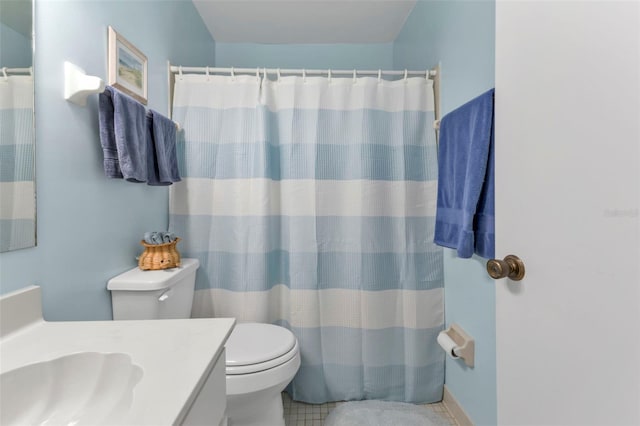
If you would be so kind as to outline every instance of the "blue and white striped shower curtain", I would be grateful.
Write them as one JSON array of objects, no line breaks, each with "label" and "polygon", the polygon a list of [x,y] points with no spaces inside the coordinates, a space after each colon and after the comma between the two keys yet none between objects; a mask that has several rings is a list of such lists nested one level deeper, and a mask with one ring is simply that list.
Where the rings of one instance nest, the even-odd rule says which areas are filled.
[{"label": "blue and white striped shower curtain", "polygon": [[295,400],[317,403],[336,400],[379,399],[427,403],[441,399],[444,376],[444,354],[435,341],[443,326],[443,262],[441,249],[433,244],[437,173],[432,82],[423,78],[389,81],[367,78],[282,77],[277,81],[251,76],[224,76],[176,75],[173,117],[184,129],[184,140],[179,143],[180,166],[184,181],[173,185],[170,192],[170,228],[183,239],[182,255],[200,259],[193,316],[235,317],[240,321],[259,321],[284,325],[293,331],[301,346],[302,365],[290,388]]},{"label": "blue and white striped shower curtain", "polygon": [[0,252],[35,246],[35,211],[34,148],[33,100],[34,99],[33,76],[13,75],[0,78]]}]

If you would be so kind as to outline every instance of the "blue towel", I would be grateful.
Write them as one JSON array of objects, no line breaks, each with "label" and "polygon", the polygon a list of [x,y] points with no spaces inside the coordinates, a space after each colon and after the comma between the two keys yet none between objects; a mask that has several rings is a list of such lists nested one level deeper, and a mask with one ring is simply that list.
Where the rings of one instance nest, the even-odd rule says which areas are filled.
[{"label": "blue towel", "polygon": [[111,92],[107,90],[99,95],[99,131],[101,144],[103,151],[103,167],[106,176],[110,178],[123,178],[119,163],[115,132],[114,119],[114,107],[112,99]]},{"label": "blue towel", "polygon": [[162,234],[163,233],[154,231],[152,232],[145,232],[144,237],[144,239],[145,243],[154,245],[157,244],[162,244],[164,243]]},{"label": "blue towel", "polygon": [[175,234],[170,232],[163,232],[162,235],[163,241],[164,243],[168,243],[173,241],[177,238],[175,238]]},{"label": "blue towel", "polygon": [[155,232],[145,232],[144,235],[143,240],[148,244],[155,244],[154,240],[155,238]]},{"label": "blue towel", "polygon": [[176,145],[176,127],[174,122],[153,110],[149,110],[146,115],[147,127],[147,152],[148,184],[156,186],[170,185],[181,180],[177,164]]},{"label": "blue towel", "polygon": [[[99,95],[99,114],[100,136],[103,149],[105,174],[109,177],[123,177],[130,182],[147,182],[147,172],[146,109],[141,103],[111,87],[107,86],[104,92]],[[115,159],[114,146],[117,153],[117,162]]]},{"label": "blue towel", "polygon": [[441,119],[438,160],[439,172],[437,207],[434,242],[439,245],[455,249],[460,258],[470,258],[474,253],[486,258],[493,258],[495,254],[494,215],[494,181],[493,122],[494,90],[493,88],[446,115]]},{"label": "blue towel", "polygon": [[173,241],[177,238],[174,233],[170,232],[148,231],[150,232],[145,232],[143,239],[144,239],[145,243],[150,244],[161,244],[168,243]]}]

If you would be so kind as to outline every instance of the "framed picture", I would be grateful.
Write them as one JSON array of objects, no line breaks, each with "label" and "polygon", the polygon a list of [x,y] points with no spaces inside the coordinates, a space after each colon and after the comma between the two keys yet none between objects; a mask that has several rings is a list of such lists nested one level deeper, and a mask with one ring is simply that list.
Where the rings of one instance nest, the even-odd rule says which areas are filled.
[{"label": "framed picture", "polygon": [[141,51],[119,34],[109,25],[108,30],[108,84],[131,96],[146,105],[147,103],[147,58]]}]

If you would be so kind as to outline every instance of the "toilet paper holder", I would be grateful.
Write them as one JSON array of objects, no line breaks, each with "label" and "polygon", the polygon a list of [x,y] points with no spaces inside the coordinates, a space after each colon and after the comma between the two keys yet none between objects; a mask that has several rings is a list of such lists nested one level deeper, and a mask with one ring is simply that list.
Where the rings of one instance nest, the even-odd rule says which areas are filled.
[{"label": "toilet paper holder", "polygon": [[453,323],[448,328],[441,332],[445,334],[450,339],[455,343],[455,347],[451,348],[452,355],[461,358],[467,366],[472,367],[474,366],[475,341],[457,324]]}]

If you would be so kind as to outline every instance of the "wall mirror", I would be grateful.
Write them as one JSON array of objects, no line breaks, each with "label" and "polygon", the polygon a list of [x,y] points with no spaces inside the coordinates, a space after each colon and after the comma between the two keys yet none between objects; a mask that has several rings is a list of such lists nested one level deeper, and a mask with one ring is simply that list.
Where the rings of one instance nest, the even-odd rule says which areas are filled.
[{"label": "wall mirror", "polygon": [[33,0],[0,0],[0,252],[36,246],[35,148],[34,93],[33,52],[34,41],[33,20]]}]

